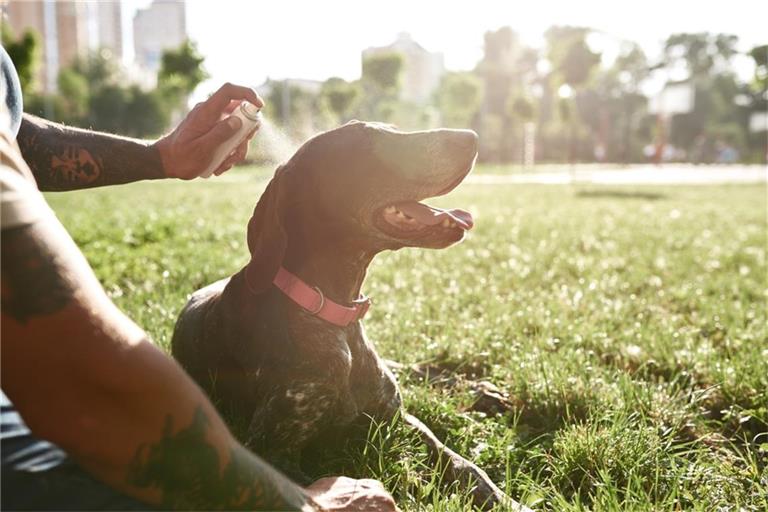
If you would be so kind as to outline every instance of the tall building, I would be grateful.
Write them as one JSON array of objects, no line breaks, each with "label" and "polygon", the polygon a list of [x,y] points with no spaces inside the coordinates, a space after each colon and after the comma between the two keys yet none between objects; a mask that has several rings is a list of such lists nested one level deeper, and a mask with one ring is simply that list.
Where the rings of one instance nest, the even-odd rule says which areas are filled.
[{"label": "tall building", "polygon": [[133,32],[136,64],[146,72],[153,74],[159,69],[161,57],[164,50],[177,47],[183,43],[187,36],[186,31],[186,21],[185,2],[181,0],[154,0],[149,7],[137,11],[133,20]]},{"label": "tall building", "polygon": [[362,57],[364,59],[372,55],[387,53],[400,53],[403,57],[403,74],[400,95],[400,99],[416,103],[426,103],[430,99],[432,94],[439,84],[445,70],[443,54],[429,52],[416,42],[406,33],[401,33],[395,42],[389,45],[381,47],[373,47],[363,50]]},{"label": "tall building", "polygon": [[88,5],[96,11],[92,14],[91,19],[96,21],[96,27],[95,34],[90,34],[95,37],[95,42],[91,45],[92,47],[108,49],[118,61],[122,61],[124,57],[123,44],[122,13],[122,4],[120,0],[103,0]]},{"label": "tall building", "polygon": [[59,70],[71,64],[78,57],[87,55],[89,51],[99,48],[108,48],[117,58],[122,59],[122,47],[121,4],[120,0],[102,0],[98,2],[86,2],[74,0],[9,0],[4,6],[11,27],[17,37],[29,30],[36,32],[40,38],[42,62],[36,77],[44,92],[51,93],[56,91]]}]

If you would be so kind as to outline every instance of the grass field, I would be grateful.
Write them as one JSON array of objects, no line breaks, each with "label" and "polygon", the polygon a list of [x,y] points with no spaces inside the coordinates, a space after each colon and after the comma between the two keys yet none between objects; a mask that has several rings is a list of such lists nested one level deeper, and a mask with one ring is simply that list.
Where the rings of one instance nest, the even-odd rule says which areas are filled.
[{"label": "grass field", "polygon": [[[380,255],[374,262],[364,290],[376,301],[365,323],[382,356],[432,373],[427,380],[417,370],[399,373],[406,406],[459,452],[473,459],[514,497],[540,510],[768,510],[768,334],[766,328],[766,186],[631,187],[466,185],[432,204],[466,208],[475,214],[476,227],[463,244],[441,251],[409,249]],[[94,191],[48,195],[48,199],[89,260],[111,297],[166,350],[178,311],[193,290],[236,271],[246,262],[245,225],[268,174],[243,168],[219,179],[189,183],[148,183]],[[440,473],[427,464],[424,451],[405,428],[372,431],[365,449],[350,448],[329,457],[322,471],[383,479],[403,510],[467,510],[467,496],[437,485]],[[502,397],[496,411],[475,403],[477,381],[494,383]]]}]

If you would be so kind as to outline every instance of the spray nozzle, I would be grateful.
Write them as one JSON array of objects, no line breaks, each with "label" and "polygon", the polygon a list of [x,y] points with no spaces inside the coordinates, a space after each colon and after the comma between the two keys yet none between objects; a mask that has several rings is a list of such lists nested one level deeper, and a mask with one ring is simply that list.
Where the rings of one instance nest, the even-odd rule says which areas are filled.
[{"label": "spray nozzle", "polygon": [[261,109],[258,107],[247,101],[243,101],[240,105],[240,109],[244,117],[252,121],[259,121],[261,114]]}]

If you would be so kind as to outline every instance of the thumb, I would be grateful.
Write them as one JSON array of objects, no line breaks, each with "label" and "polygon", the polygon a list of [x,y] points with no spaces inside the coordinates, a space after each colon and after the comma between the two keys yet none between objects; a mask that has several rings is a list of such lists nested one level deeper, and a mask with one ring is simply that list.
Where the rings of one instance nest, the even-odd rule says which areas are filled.
[{"label": "thumb", "polygon": [[223,120],[219,121],[205,134],[199,137],[197,141],[201,150],[206,151],[212,151],[235,134],[242,127],[242,120],[235,116],[231,116]]}]

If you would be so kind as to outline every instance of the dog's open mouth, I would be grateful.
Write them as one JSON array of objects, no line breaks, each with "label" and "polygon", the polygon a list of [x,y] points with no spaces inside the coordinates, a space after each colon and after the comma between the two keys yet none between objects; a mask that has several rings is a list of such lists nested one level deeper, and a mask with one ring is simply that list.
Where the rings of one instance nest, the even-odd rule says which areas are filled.
[{"label": "dog's open mouth", "polygon": [[446,229],[457,228],[468,230],[474,226],[472,216],[469,212],[459,209],[451,209],[447,210],[434,207],[415,201],[404,201],[386,207],[383,212],[383,218],[389,224],[403,231],[416,231],[426,228],[439,226]]},{"label": "dog's open mouth", "polygon": [[[390,204],[381,210],[380,216],[387,230],[396,232],[392,234],[408,237],[415,237],[425,232],[440,231],[458,233],[463,233],[471,229],[474,225],[473,216],[468,212],[461,209],[443,209],[431,206],[415,200],[405,200]],[[470,167],[444,188],[432,197],[441,196],[448,193],[458,186],[472,169],[472,164]]]}]

